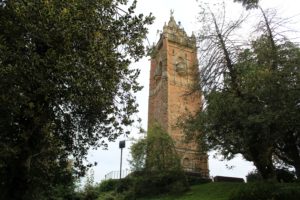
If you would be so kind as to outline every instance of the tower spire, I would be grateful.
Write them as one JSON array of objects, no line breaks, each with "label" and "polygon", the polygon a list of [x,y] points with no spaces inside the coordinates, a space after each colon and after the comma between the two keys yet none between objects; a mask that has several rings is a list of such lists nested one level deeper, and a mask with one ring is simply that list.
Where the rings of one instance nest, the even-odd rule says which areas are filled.
[{"label": "tower spire", "polygon": [[173,17],[174,11],[172,8],[170,11],[170,17]]}]

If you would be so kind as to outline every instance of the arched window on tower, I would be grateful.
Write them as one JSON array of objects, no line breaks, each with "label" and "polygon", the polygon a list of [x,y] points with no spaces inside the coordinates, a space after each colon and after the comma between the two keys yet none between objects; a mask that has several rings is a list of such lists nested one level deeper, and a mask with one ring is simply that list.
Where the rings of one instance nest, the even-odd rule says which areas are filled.
[{"label": "arched window on tower", "polygon": [[154,76],[154,79],[159,80],[161,78],[162,74],[162,70],[163,66],[162,68],[162,63],[161,60],[156,68]]},{"label": "arched window on tower", "polygon": [[175,64],[175,68],[176,72],[180,75],[184,75],[186,74],[187,66],[186,68],[186,63],[185,59],[184,59],[181,57],[179,57],[176,62]]}]

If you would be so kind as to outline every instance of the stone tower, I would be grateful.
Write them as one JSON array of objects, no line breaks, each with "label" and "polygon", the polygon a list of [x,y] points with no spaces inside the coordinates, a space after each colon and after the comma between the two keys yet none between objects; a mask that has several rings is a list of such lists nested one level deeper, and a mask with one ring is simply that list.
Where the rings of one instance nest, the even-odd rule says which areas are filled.
[{"label": "stone tower", "polygon": [[182,132],[179,128],[175,127],[178,117],[179,117],[187,113],[195,113],[201,107],[201,93],[195,93],[189,94],[194,83],[195,83],[198,71],[198,67],[196,51],[196,40],[193,34],[190,38],[181,26],[175,22],[172,13],[169,22],[163,26],[163,31],[157,44],[151,59],[150,82],[148,118],[148,128],[155,122],[157,122],[169,133],[175,144],[176,149],[181,160],[181,163],[185,171],[196,172],[201,173],[204,177],[209,177],[208,162],[208,158],[207,154],[200,154],[197,150],[197,144],[192,142],[186,143]]}]

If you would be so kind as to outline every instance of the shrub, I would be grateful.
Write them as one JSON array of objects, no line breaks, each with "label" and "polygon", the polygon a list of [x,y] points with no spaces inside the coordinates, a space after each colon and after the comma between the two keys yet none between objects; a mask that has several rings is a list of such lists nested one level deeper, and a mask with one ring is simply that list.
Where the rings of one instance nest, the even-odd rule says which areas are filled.
[{"label": "shrub", "polygon": [[168,193],[176,195],[181,194],[186,191],[188,190],[188,186],[187,182],[183,181],[179,181],[181,180],[177,181],[176,181],[170,184],[167,190]]},{"label": "shrub", "polygon": [[[296,178],[295,173],[291,171],[286,168],[275,169],[276,180],[279,182],[283,182],[288,183],[295,182],[296,180]],[[247,182],[254,182],[263,181],[263,179],[259,172],[256,170],[253,171],[248,173],[247,177],[246,175]]]},{"label": "shrub", "polygon": [[262,181],[263,179],[259,172],[256,170],[249,172],[246,176],[247,183],[248,182],[255,182]]},{"label": "shrub", "polygon": [[295,185],[293,186],[284,187],[279,190],[275,192],[274,193],[274,198],[275,196],[274,200],[299,200],[300,198],[300,188],[299,184],[298,187],[295,187]]},{"label": "shrub", "polygon": [[244,179],[242,178],[234,177],[220,176],[216,176],[212,179],[214,179],[214,182],[237,182],[244,183]]},{"label": "shrub", "polygon": [[[119,194],[114,191],[111,191],[109,192],[102,193],[98,196],[97,200],[124,200],[123,196],[124,196],[123,194]],[[132,198],[131,200],[133,200]]]},{"label": "shrub", "polygon": [[102,192],[112,191],[116,189],[117,185],[119,182],[119,180],[113,179],[107,179],[109,180],[105,180],[100,183],[99,187],[99,191]]},{"label": "shrub", "polygon": [[280,168],[282,169],[276,169],[276,173],[277,181],[280,182],[290,183],[295,181],[296,179],[295,173],[285,168]]},{"label": "shrub", "polygon": [[208,183],[212,182],[212,179],[208,178],[204,178],[201,174],[193,172],[185,172],[186,177],[189,185],[196,185],[201,184]]},{"label": "shrub", "polygon": [[168,193],[182,193],[188,189],[188,183],[180,164],[180,159],[175,148],[174,142],[170,136],[160,124],[154,123],[149,129],[147,137],[134,144],[131,149],[132,158],[131,162],[132,168],[139,171],[133,173],[123,181],[122,181],[118,187],[117,192],[126,192],[128,196],[132,199],[135,197],[156,195]]},{"label": "shrub", "polygon": [[144,176],[138,177],[137,178],[135,184],[135,193],[139,196],[149,196],[168,193],[175,193],[177,194],[182,193],[188,189],[188,183],[184,174],[184,172],[180,171],[153,171],[149,172],[145,172]]},{"label": "shrub", "polygon": [[134,179],[131,178],[131,177],[127,177],[125,178],[120,180],[116,186],[116,192],[118,193],[122,193],[128,191],[132,189],[134,185]]},{"label": "shrub", "polygon": [[249,183],[235,192],[230,196],[229,200],[271,200],[273,191],[277,190],[276,186],[272,184],[256,183],[255,184],[253,183],[251,184]]},{"label": "shrub", "polygon": [[169,193],[174,194],[179,194],[185,192],[188,188],[188,183],[184,174],[184,172],[180,171],[139,171],[141,172],[136,172],[132,174],[126,178],[121,180],[116,189],[116,193],[123,194],[124,199],[133,199],[136,197],[152,196],[157,195]]},{"label": "shrub", "polygon": [[230,196],[229,200],[296,200],[300,199],[300,185],[298,184],[289,184],[291,185],[283,184],[266,183],[262,182],[260,183],[250,183],[246,184],[239,189]]}]

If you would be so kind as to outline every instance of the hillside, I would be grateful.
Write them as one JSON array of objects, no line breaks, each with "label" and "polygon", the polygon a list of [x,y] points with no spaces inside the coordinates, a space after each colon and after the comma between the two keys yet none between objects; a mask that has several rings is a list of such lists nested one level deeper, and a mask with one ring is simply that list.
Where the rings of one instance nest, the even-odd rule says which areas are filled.
[{"label": "hillside", "polygon": [[190,191],[180,196],[170,196],[172,195],[158,197],[148,198],[143,198],[139,200],[227,200],[230,194],[235,190],[239,188],[242,184],[243,183],[209,183],[207,184],[197,185],[191,187]]}]

